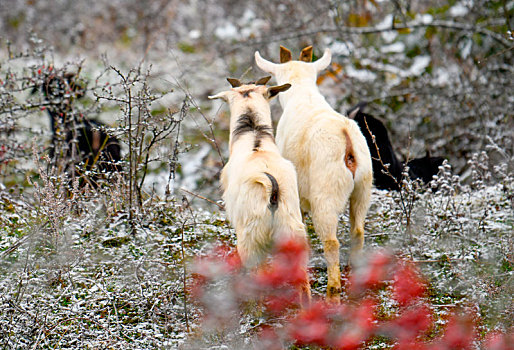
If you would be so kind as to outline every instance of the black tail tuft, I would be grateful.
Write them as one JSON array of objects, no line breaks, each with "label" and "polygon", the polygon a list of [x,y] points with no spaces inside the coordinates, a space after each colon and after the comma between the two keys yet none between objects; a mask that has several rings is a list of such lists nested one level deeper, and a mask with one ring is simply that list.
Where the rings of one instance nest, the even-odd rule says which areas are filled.
[{"label": "black tail tuft", "polygon": [[274,213],[278,207],[279,195],[279,187],[277,182],[275,178],[270,174],[265,172],[266,176],[269,178],[272,185],[272,189],[268,208]]}]

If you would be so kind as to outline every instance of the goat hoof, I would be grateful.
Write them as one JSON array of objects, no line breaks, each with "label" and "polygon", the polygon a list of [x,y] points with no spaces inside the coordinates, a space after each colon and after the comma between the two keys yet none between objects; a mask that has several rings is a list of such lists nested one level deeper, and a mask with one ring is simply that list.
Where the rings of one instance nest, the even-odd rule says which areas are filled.
[{"label": "goat hoof", "polygon": [[340,304],[340,299],[341,289],[333,286],[329,287],[327,287],[327,294],[326,298],[329,303],[336,304]]}]

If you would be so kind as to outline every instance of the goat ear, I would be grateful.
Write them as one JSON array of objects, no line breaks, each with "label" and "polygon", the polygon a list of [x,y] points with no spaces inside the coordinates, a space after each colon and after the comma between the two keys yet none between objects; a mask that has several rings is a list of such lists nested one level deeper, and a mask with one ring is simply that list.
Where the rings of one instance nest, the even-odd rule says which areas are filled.
[{"label": "goat ear", "polygon": [[231,85],[234,88],[241,86],[242,84],[239,79],[233,78],[227,78],[227,80]]},{"label": "goat ear", "polygon": [[256,81],[255,85],[266,85],[266,84],[271,78],[271,76],[268,76],[261,78]]},{"label": "goat ear", "polygon": [[325,69],[330,64],[331,60],[331,54],[330,49],[326,48],[322,57],[313,63],[315,65],[317,72],[319,72]]},{"label": "goat ear", "polygon": [[287,83],[279,86],[275,86],[269,87],[267,91],[268,99],[270,100],[275,97],[278,93],[286,91],[291,87],[291,84]]},{"label": "goat ear", "polygon": [[280,63],[284,63],[288,62],[292,60],[292,55],[291,51],[286,48],[282,46],[280,46]]},{"label": "goat ear", "polygon": [[207,97],[212,100],[213,99],[221,99],[225,101],[226,103],[228,100],[228,93],[226,90],[215,95],[209,96]]},{"label": "goat ear", "polygon": [[308,62],[312,62],[313,51],[313,47],[311,46],[307,46],[309,47],[304,48],[301,52],[299,60],[301,61]]},{"label": "goat ear", "polygon": [[268,61],[261,57],[260,53],[257,50],[255,53],[255,60],[258,67],[263,70],[274,75],[277,70],[278,65],[269,61]]}]

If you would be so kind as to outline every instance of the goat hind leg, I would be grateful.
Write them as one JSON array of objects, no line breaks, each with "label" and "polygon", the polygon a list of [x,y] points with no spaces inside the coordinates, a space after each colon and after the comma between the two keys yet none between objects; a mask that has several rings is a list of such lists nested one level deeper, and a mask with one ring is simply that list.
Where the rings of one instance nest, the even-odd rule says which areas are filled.
[{"label": "goat hind leg", "polygon": [[351,243],[350,258],[350,264],[353,265],[359,257],[362,250],[364,239],[364,224],[366,215],[370,205],[372,181],[372,175],[366,177],[362,180],[355,183],[354,189],[350,197],[350,227],[351,225],[350,234]]},{"label": "goat hind leg", "polygon": [[341,286],[340,279],[340,270],[339,249],[340,245],[336,235],[337,231],[338,216],[336,212],[330,215],[325,211],[319,210],[312,213],[313,223],[316,231],[323,243],[324,253],[327,265],[328,282],[327,283],[327,301],[334,303],[339,303],[340,301]]}]

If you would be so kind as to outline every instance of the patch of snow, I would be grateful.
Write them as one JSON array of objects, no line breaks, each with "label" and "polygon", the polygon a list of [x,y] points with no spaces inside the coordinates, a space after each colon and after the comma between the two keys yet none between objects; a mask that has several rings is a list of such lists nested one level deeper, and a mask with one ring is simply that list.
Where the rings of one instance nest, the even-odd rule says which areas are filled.
[{"label": "patch of snow", "polygon": [[415,21],[420,22],[418,23],[428,24],[432,23],[433,19],[433,16],[429,14],[417,14],[415,18]]},{"label": "patch of snow", "polygon": [[[391,31],[387,31],[383,32],[380,34],[382,38],[386,43],[390,43],[394,41],[397,37],[399,32],[392,30]],[[392,25],[393,16],[390,14],[385,16],[383,20],[379,23],[375,26],[379,29],[386,29],[391,27]]]},{"label": "patch of snow", "polygon": [[386,29],[391,27],[393,18],[392,14],[387,14],[382,21],[375,26],[378,29],[383,30],[381,29]]},{"label": "patch of snow", "polygon": [[203,160],[207,155],[211,149],[211,145],[204,143],[196,153],[190,152],[183,154],[179,155],[179,162],[182,166],[182,180],[181,187],[191,190],[197,189],[196,188],[197,181],[201,179],[202,174],[199,170],[203,166],[202,164]]},{"label": "patch of snow", "polygon": [[241,19],[241,20],[243,23],[247,23],[253,20],[256,16],[254,12],[251,9],[247,8],[244,13]]},{"label": "patch of snow", "polygon": [[189,38],[192,39],[196,39],[200,38],[201,34],[201,31],[197,29],[196,29],[189,31]]},{"label": "patch of snow", "polygon": [[226,24],[217,28],[216,29],[214,34],[220,39],[225,40],[230,39],[234,39],[238,37],[238,31],[236,27],[231,23],[224,23]]},{"label": "patch of snow", "polygon": [[460,51],[461,57],[465,59],[470,55],[472,47],[473,41],[469,38],[467,38],[465,42],[460,44],[459,47],[460,47]]},{"label": "patch of snow", "polygon": [[429,64],[431,59],[429,55],[424,55],[420,56],[416,56],[412,65],[409,69],[408,71],[408,75],[411,76],[416,76],[421,75]]},{"label": "patch of snow", "polygon": [[435,86],[443,86],[447,85],[453,81],[454,81],[457,76],[458,78],[459,68],[457,65],[453,64],[446,67],[437,67],[434,72],[434,74],[435,78],[433,82]]},{"label": "patch of snow", "polygon": [[381,35],[382,39],[387,43],[393,42],[397,37],[398,36],[398,32],[396,31],[385,31],[387,32],[382,32]]},{"label": "patch of snow", "polygon": [[470,9],[461,2],[460,2],[458,3],[449,9],[449,12],[450,16],[455,17],[461,17],[467,15]]},{"label": "patch of snow", "polygon": [[371,81],[375,79],[376,79],[376,74],[368,70],[360,69],[356,69],[351,65],[350,65],[346,67],[346,73],[351,77],[361,81]]},{"label": "patch of snow", "polygon": [[347,41],[349,42],[334,41],[329,47],[333,55],[350,56],[354,50],[354,46],[352,42]]},{"label": "patch of snow", "polygon": [[261,19],[256,18],[250,21],[249,20],[250,26],[246,27],[241,30],[241,35],[243,38],[247,38],[251,36],[252,34],[256,34],[262,31],[262,30],[267,24],[267,22]]},{"label": "patch of snow", "polygon": [[[147,173],[146,178],[144,185],[145,190],[149,193],[155,193],[161,197],[165,195],[166,186],[169,176],[168,170],[165,169],[157,173]],[[171,182],[170,186],[172,187],[173,185]]]},{"label": "patch of snow", "polygon": [[379,50],[383,53],[399,53],[404,52],[405,48],[405,44],[402,42],[397,42],[392,44],[383,46]]}]

